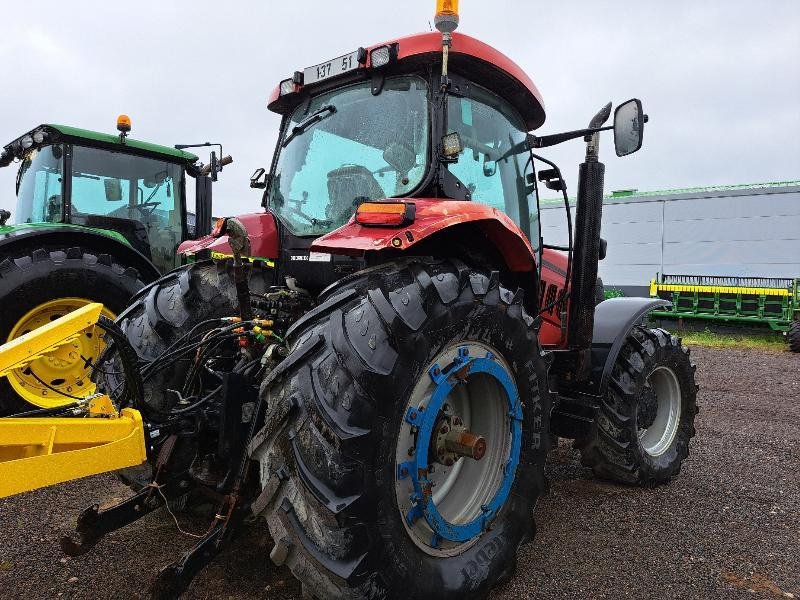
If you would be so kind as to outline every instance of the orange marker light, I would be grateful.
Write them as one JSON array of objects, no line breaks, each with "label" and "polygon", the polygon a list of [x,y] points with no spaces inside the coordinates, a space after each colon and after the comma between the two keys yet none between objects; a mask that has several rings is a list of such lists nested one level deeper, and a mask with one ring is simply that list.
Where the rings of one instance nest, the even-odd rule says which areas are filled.
[{"label": "orange marker light", "polygon": [[415,214],[415,205],[410,203],[386,202],[366,202],[359,206],[356,213],[355,220],[359,225],[370,226],[397,227],[413,222]]},{"label": "orange marker light", "polygon": [[131,121],[128,115],[120,114],[117,119],[117,127],[118,131],[125,133],[129,132],[131,129]]},{"label": "orange marker light", "polygon": [[453,16],[458,16],[458,0],[437,0],[436,7],[436,16],[441,16],[446,15]]},{"label": "orange marker light", "polygon": [[458,4],[458,0],[437,0],[436,5],[436,11],[434,19],[434,23],[437,29],[444,34],[449,35],[457,28],[459,23]]}]

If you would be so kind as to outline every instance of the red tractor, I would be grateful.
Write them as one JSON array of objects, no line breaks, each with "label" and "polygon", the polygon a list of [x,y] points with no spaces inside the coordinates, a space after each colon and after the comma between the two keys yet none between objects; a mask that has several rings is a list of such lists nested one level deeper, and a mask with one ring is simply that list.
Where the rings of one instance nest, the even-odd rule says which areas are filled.
[{"label": "red tractor", "polygon": [[[270,558],[289,567],[310,598],[479,598],[512,574],[518,548],[534,536],[533,508],[546,489],[545,459],[556,437],[571,438],[596,476],[637,486],[664,483],[677,473],[687,454],[697,408],[694,368],[678,337],[643,324],[648,312],[666,301],[623,297],[595,304],[597,266],[605,251],[601,231],[604,165],[598,160],[600,132],[612,129],[618,157],[640,149],[646,117],[638,99],[619,104],[609,127],[610,103],[584,129],[547,136],[531,135],[546,119],[541,95],[529,77],[506,56],[474,38],[453,33],[458,16],[443,9],[437,17],[438,32],[413,35],[355,51],[296,73],[274,89],[267,108],[283,116],[271,168],[257,170],[251,185],[264,189],[263,212],[221,220],[212,236],[182,245],[182,251],[196,260],[144,289],[120,318],[106,358],[122,364],[100,378],[116,404],[139,408],[144,418],[151,466],[124,474],[139,494],[110,510],[88,509],[78,522],[83,545],[65,545],[73,553],[83,551],[107,531],[134,520],[159,503],[153,488],[176,503],[197,490],[220,503],[207,537],[159,576],[155,590],[166,596],[177,594],[241,521],[252,516],[265,518],[274,542]],[[586,140],[586,159],[580,166],[574,234],[568,247],[553,247],[540,239],[539,184],[567,195],[559,167],[533,151],[574,138]]]}]

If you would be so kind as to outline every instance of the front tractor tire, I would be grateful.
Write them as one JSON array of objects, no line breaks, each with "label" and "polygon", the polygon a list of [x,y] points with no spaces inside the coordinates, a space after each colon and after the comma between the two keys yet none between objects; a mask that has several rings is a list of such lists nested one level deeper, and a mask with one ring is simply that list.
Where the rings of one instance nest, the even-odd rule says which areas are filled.
[{"label": "front tractor tire", "polygon": [[[0,261],[0,344],[16,338],[90,302],[101,302],[104,306],[104,315],[112,318],[126,307],[132,296],[145,285],[135,268],[128,267],[110,255],[74,247],[67,249],[11,250],[11,256]],[[90,379],[91,365],[105,347],[102,331],[88,330],[69,344],[0,379],[0,416],[38,408],[51,408],[72,402],[93,392],[95,385]]]},{"label": "front tractor tire", "polygon": [[500,286],[497,273],[476,272],[458,261],[410,259],[377,267],[342,282],[288,332],[289,354],[262,386],[261,396],[267,404],[267,424],[254,442],[253,458],[259,462],[263,492],[255,504],[266,518],[275,545],[270,556],[278,564],[286,564],[301,582],[306,596],[315,598],[456,598],[460,600],[485,597],[493,586],[512,575],[518,547],[534,536],[533,507],[545,488],[544,467],[550,414],[544,366],[532,322],[522,307],[521,296]]},{"label": "front tractor tire", "polygon": [[681,345],[680,339],[663,330],[636,326],[629,334],[612,369],[607,393],[598,409],[589,436],[575,443],[581,452],[583,464],[590,467],[597,477],[622,483],[649,486],[665,483],[679,473],[682,463],[688,455],[690,439],[695,435],[694,421],[698,410],[696,399],[695,365],[691,362],[688,348]]},{"label": "front tractor tire", "polygon": [[788,332],[787,330],[787,340],[789,348],[792,352],[800,353],[800,319],[796,319],[791,322]]}]

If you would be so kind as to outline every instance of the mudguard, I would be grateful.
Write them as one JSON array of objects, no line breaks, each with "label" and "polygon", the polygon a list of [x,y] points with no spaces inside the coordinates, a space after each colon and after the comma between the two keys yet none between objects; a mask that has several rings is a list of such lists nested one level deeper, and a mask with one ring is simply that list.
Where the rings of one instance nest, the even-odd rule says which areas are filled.
[{"label": "mudguard", "polygon": [[[387,227],[363,226],[355,222],[354,217],[342,227],[315,240],[311,247],[312,251],[359,256],[366,252],[387,249],[406,251],[446,229],[470,224],[477,228],[498,251],[511,271],[528,272],[535,269],[535,254],[528,239],[519,227],[502,211],[477,202],[434,199],[415,199],[406,201],[415,205],[414,221],[404,227]],[[482,240],[468,239],[468,243],[473,246],[480,244]]]},{"label": "mudguard", "polygon": [[[253,257],[273,259],[278,259],[278,231],[274,216],[268,212],[240,215],[236,217],[246,228],[251,244],[251,250]],[[190,256],[204,250],[225,255],[231,255],[232,251],[228,242],[228,235],[223,235],[218,237],[211,234],[195,240],[188,240],[179,245],[178,250],[179,254]]]},{"label": "mudguard", "polygon": [[39,247],[50,248],[68,248],[75,247],[90,248],[98,252],[111,254],[124,265],[138,270],[141,280],[147,283],[158,279],[161,275],[156,266],[145,256],[129,244],[122,235],[115,232],[102,233],[87,227],[62,224],[46,225],[12,227],[0,232],[0,255],[9,256],[14,252],[14,248],[22,247],[35,249]]},{"label": "mudguard", "polygon": [[644,318],[650,311],[663,306],[672,306],[669,301],[661,299],[626,297],[607,299],[596,306],[595,310],[592,346],[592,381],[599,382],[599,386],[596,391],[597,395],[602,396],[606,393],[612,368],[627,337],[632,328]]}]

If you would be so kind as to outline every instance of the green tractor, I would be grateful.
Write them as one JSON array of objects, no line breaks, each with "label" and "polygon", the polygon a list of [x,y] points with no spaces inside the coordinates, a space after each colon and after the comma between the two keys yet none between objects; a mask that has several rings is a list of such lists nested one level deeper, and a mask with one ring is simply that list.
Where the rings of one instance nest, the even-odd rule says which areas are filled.
[{"label": "green tractor", "polygon": [[[0,168],[17,162],[15,225],[6,225],[12,213],[0,208],[0,343],[8,342],[89,302],[102,302],[107,317],[114,318],[140,289],[180,264],[176,248],[182,241],[209,233],[211,225],[211,184],[230,157],[219,159],[213,151],[209,165],[200,164],[198,157],[182,149],[192,146],[167,147],[127,138],[130,119],[122,114],[117,122],[118,136],[61,125],[41,125],[6,145],[0,154]],[[0,415],[57,405],[92,392],[94,384],[88,377],[93,362],[105,346],[102,336],[88,332],[58,352],[0,379]],[[195,213],[187,212],[187,176],[195,179]]]}]

